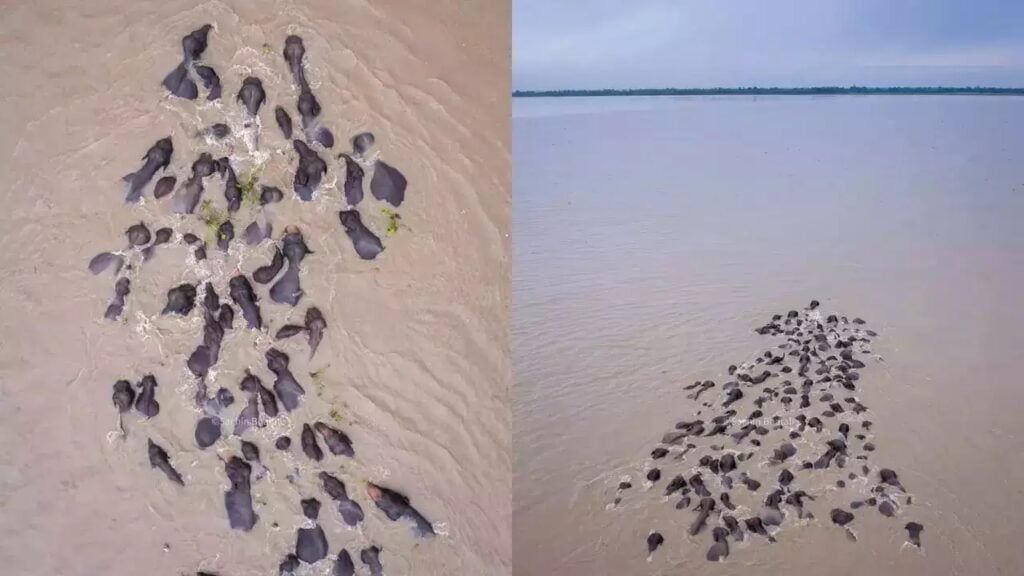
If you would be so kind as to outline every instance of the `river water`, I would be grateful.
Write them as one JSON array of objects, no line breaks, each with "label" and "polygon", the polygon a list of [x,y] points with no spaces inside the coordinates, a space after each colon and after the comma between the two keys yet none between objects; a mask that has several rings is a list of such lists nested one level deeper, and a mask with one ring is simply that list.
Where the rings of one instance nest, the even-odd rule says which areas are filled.
[{"label": "river water", "polygon": [[[1018,289],[1024,279],[1024,170],[1024,99],[976,97],[823,97],[615,98],[518,99],[514,104],[513,314],[514,414],[514,573],[520,576],[629,574],[1018,574],[1024,567],[1016,510],[1024,508],[1024,462],[1019,457],[1024,428],[1017,348],[1024,339],[1024,313]],[[808,505],[818,519],[781,530],[776,545],[758,541],[738,546],[722,564],[704,560],[710,536],[685,534],[693,513],[677,510],[660,495],[665,481],[645,493],[641,480],[648,454],[668,428],[701,408],[681,388],[697,380],[726,381],[725,367],[752,359],[767,343],[752,331],[777,313],[804,306],[812,299],[820,300],[824,311],[863,317],[880,335],[871,348],[881,358],[864,369],[858,391],[874,423],[874,463],[896,469],[915,502],[890,519],[866,508],[856,515],[857,543],[829,522],[829,507],[818,501]],[[921,550],[904,544],[909,519],[925,525]],[[624,476],[641,492],[609,509]],[[666,543],[648,562],[645,538],[657,528]],[[825,486],[802,487],[821,499]]]},{"label": "river water", "polygon": [[[500,574],[510,567],[509,347],[507,341],[510,202],[508,7],[488,2],[441,1],[415,7],[406,2],[174,1],[159,3],[5,3],[0,20],[2,90],[0,112],[0,241],[0,398],[0,562],[6,574],[182,574],[203,570],[228,575],[276,574],[278,562],[295,547],[301,497],[318,497],[325,505],[320,517],[330,543],[328,560],[303,568],[301,574],[326,574],[342,546],[359,562],[359,549],[378,544],[386,574]],[[160,315],[168,289],[179,283],[211,281],[225,302],[229,277],[269,262],[271,243],[249,249],[237,238],[227,254],[210,245],[208,260],[196,263],[181,238],[185,232],[207,235],[198,217],[172,215],[169,198],[154,200],[151,184],[141,205],[125,205],[121,175],[138,169],[146,149],[167,135],[176,148],[168,171],[182,183],[200,151],[230,157],[241,179],[261,166],[261,183],[284,189],[285,201],[265,208],[279,239],[286,225],[298,225],[313,252],[303,261],[303,299],[295,309],[269,301],[267,287],[256,285],[266,329],[260,334],[241,329],[241,315],[227,335],[209,389],[232,389],[238,410],[245,401],[237,386],[247,367],[271,385],[263,356],[279,326],[300,321],[308,305],[321,308],[329,327],[313,360],[302,336],[278,343],[307,393],[298,411],[247,438],[258,444],[271,474],[252,485],[259,521],[250,533],[229,530],[223,505],[225,459],[239,452],[238,438],[227,438],[204,452],[195,447],[194,381],[184,361],[202,338],[198,309],[188,319]],[[387,250],[373,262],[358,259],[338,223],[344,165],[334,158],[352,135],[368,129],[375,134],[381,158],[402,170],[410,184],[397,233],[387,235],[388,218],[370,194],[360,207],[364,219],[383,239]],[[296,123],[295,92],[281,52],[288,33],[304,37],[308,77],[337,141],[320,195],[313,203],[300,204],[290,190],[297,157],[274,123],[274,105],[289,109]],[[126,248],[124,229],[138,222],[175,229],[174,238],[143,265],[134,255],[131,294],[120,322],[102,320],[114,286],[110,272],[94,277],[85,267],[95,253]],[[205,23],[214,25],[203,60],[219,72],[225,96],[217,103],[170,99],[159,82],[181,59],[181,36]],[[432,541],[416,541],[407,525],[388,522],[366,495],[365,480],[406,493],[439,533]],[[130,414],[120,437],[110,386],[121,377],[135,382],[148,372],[156,375],[161,414],[148,422]],[[356,458],[329,457],[316,466],[297,447],[301,423],[332,420],[352,437]],[[322,467],[343,479],[367,516],[358,530],[345,527],[319,487],[314,473]],[[248,74],[260,76],[267,94],[258,126],[246,128],[235,94]],[[147,462],[147,437],[165,447],[187,486],[174,486]],[[228,122],[234,134],[222,143],[196,135],[213,122]],[[259,209],[245,205],[233,221],[238,238]],[[222,183],[208,179],[206,197],[223,207]],[[293,437],[290,453],[275,451],[272,438],[285,431]]]}]

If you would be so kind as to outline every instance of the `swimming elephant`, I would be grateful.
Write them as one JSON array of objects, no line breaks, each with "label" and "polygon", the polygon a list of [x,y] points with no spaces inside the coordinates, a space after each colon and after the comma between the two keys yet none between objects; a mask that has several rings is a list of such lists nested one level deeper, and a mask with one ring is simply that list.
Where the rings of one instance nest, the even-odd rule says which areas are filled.
[{"label": "swimming elephant", "polygon": [[372,483],[367,483],[367,493],[379,509],[383,511],[390,521],[405,519],[411,523],[414,534],[419,537],[431,537],[435,535],[432,525],[422,514],[412,507],[408,498],[400,493]]},{"label": "swimming elephant", "polygon": [[163,448],[149,439],[148,442],[148,457],[152,468],[156,468],[160,470],[173,482],[183,486],[184,484],[183,478],[171,464],[169,460],[169,456]]},{"label": "swimming elephant", "polygon": [[648,535],[647,540],[647,547],[648,553],[652,553],[664,543],[664,537],[658,532],[653,532]]},{"label": "swimming elephant", "polygon": [[167,292],[167,303],[160,314],[174,314],[186,316],[190,313],[194,306],[196,295],[196,287],[188,283],[183,283],[171,289]]},{"label": "swimming elephant", "polygon": [[339,211],[339,219],[357,254],[364,260],[371,260],[376,258],[384,249],[380,239],[363,224],[358,211],[352,209]]},{"label": "swimming elephant", "polygon": [[375,138],[373,134],[369,132],[364,132],[356,135],[352,138],[353,151],[357,155],[361,157],[365,156],[370,149],[375,145]]},{"label": "swimming elephant", "polygon": [[[219,76],[213,68],[203,65],[198,65],[193,68],[200,78],[208,92],[207,100],[212,101],[219,100],[222,94],[222,88]],[[222,135],[217,138],[223,138]]]},{"label": "swimming elephant", "polygon": [[364,170],[349,154],[340,154],[337,158],[344,158],[346,167],[346,174],[343,189],[346,202],[350,207],[356,207],[362,200],[364,195],[363,186]]},{"label": "swimming elephant", "polygon": [[[328,548],[326,536],[321,526],[317,523],[311,528],[301,527],[297,529],[296,537],[295,554],[302,562],[312,564],[326,557]],[[301,501],[301,505],[305,518],[317,522],[320,509],[320,502],[314,498],[309,498]]]},{"label": "swimming elephant", "polygon": [[158,382],[152,374],[143,377],[138,386],[139,390],[135,400],[135,409],[148,418],[156,417],[160,411],[160,405],[155,396],[155,391],[158,386]]},{"label": "swimming elephant", "polygon": [[295,379],[289,368],[290,357],[276,348],[271,348],[265,354],[267,366],[275,375],[274,391],[286,409],[290,412],[297,408],[301,397],[305,394],[304,388]]},{"label": "swimming elephant", "polygon": [[330,452],[335,455],[342,455],[348,457],[354,457],[354,452],[351,441],[348,436],[341,431],[323,422],[315,422],[314,428],[323,438],[325,444]]},{"label": "swimming elephant", "polygon": [[252,286],[248,280],[244,275],[235,275],[229,282],[229,293],[234,303],[240,308],[250,330],[260,330],[262,327],[262,319],[257,302],[257,298]]},{"label": "swimming elephant", "polygon": [[225,507],[229,520],[229,524],[232,529],[244,531],[250,531],[258,519],[252,506],[251,483],[251,466],[239,457],[233,456],[225,463],[225,472],[230,482],[230,487],[225,494]]},{"label": "swimming elephant", "polygon": [[258,115],[259,110],[266,98],[266,95],[261,82],[259,78],[249,76],[243,80],[242,86],[237,94],[236,99],[243,103],[249,116],[254,117]]},{"label": "swimming elephant", "polygon": [[321,182],[322,178],[327,171],[327,164],[318,154],[301,140],[293,140],[293,147],[299,155],[299,161],[293,181],[293,188],[300,200],[306,202],[311,201]]},{"label": "swimming elephant", "polygon": [[300,439],[303,452],[310,459],[318,462],[323,459],[323,451],[319,446],[312,428],[307,423],[303,425]]},{"label": "swimming elephant", "polygon": [[378,546],[372,546],[363,549],[360,554],[360,557],[362,561],[367,567],[370,572],[370,576],[383,576],[383,568],[379,557],[381,550]]},{"label": "swimming elephant", "polygon": [[142,158],[145,162],[139,170],[123,177],[123,181],[127,183],[128,187],[125,198],[125,202],[137,202],[141,197],[144,188],[158,170],[166,169],[170,162],[174,150],[172,141],[170,137],[166,137],[159,140],[152,146],[148,150]]},{"label": "swimming elephant", "polygon": [[279,202],[283,200],[283,194],[279,188],[271,186],[263,185],[261,187],[260,204],[263,205],[271,204]]},{"label": "swimming elephant", "polygon": [[280,106],[275,106],[275,120],[285,139],[290,140],[292,139],[293,126],[291,117],[284,108]]},{"label": "swimming elephant", "polygon": [[351,556],[347,550],[343,549],[338,553],[335,563],[332,569],[331,576],[354,576],[355,572],[355,567]]},{"label": "swimming elephant", "polygon": [[115,290],[114,298],[108,306],[105,312],[104,317],[109,320],[116,320],[122,314],[125,304],[126,298],[130,292],[130,280],[126,277],[121,277],[115,283]]},{"label": "swimming elephant", "polygon": [[297,87],[302,88],[308,85],[305,78],[303,64],[303,59],[305,52],[304,44],[302,38],[296,35],[289,35],[286,39],[283,54],[285,60],[289,66],[293,76],[293,81]]},{"label": "swimming elephant", "polygon": [[349,497],[344,483],[339,479],[326,472],[320,472],[319,477],[321,481],[324,492],[336,502],[338,511],[345,523],[350,526],[357,526],[364,518],[364,514],[360,505]]},{"label": "swimming elephant", "polygon": [[[196,69],[195,63],[206,49],[208,44],[208,34],[212,26],[207,24],[191,32],[183,37],[181,42],[183,54],[183,59],[180,64],[165,77],[162,83],[174,96],[187,99],[194,99],[198,97],[198,89],[190,74]],[[208,82],[207,78],[203,78],[204,83]]]},{"label": "swimming elephant", "polygon": [[271,262],[264,266],[257,268],[253,273],[253,280],[261,284],[265,284],[270,282],[278,275],[284,264],[285,260],[283,253],[279,248],[275,247],[275,251]]}]

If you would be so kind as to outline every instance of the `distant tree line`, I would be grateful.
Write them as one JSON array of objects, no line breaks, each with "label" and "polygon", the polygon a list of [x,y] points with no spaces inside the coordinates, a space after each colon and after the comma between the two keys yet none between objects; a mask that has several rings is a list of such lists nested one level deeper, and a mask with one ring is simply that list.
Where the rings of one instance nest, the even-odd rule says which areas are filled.
[{"label": "distant tree line", "polygon": [[697,96],[722,95],[906,95],[1024,95],[1024,88],[966,87],[902,87],[824,86],[807,88],[753,87],[719,88],[647,88],[625,89],[573,90],[515,90],[512,97],[567,97],[590,96]]}]

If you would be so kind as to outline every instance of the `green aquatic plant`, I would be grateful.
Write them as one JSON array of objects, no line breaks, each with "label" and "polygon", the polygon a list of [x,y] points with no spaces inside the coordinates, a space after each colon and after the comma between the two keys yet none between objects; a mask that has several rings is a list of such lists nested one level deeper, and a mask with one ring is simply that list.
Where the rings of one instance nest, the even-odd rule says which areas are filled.
[{"label": "green aquatic plant", "polygon": [[400,214],[386,207],[382,207],[380,210],[388,219],[388,223],[386,232],[388,237],[396,234],[400,228],[408,228],[402,224]]},{"label": "green aquatic plant", "polygon": [[311,378],[315,386],[317,395],[322,397],[325,385],[323,379],[324,372],[325,368],[315,372],[310,373]]},{"label": "green aquatic plant", "polygon": [[340,412],[337,408],[332,408],[329,413],[330,417],[337,423],[341,423],[343,419]]},{"label": "green aquatic plant", "polygon": [[260,195],[257,189],[263,170],[262,165],[255,168],[242,178],[242,180],[238,183],[238,187],[242,195],[242,201],[247,206],[253,207],[258,205],[260,201]]},{"label": "green aquatic plant", "polygon": [[205,239],[208,244],[212,244],[220,238],[220,228],[222,224],[228,220],[228,215],[214,207],[211,199],[204,199],[200,207],[200,216],[206,225],[206,230]]}]

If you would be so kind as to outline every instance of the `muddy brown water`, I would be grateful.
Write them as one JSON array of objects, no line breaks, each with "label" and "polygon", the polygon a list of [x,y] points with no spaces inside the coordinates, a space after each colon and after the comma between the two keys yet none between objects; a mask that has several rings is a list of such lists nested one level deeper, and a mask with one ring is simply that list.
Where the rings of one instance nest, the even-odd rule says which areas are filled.
[{"label": "muddy brown water", "polygon": [[[513,333],[514,369],[514,573],[520,576],[654,574],[1019,574],[1024,566],[1018,510],[1024,506],[1019,348],[1024,332],[1019,286],[1024,272],[1022,149],[1024,145],[1024,98],[728,97],[724,98],[664,98],[524,99],[515,101]],[[696,462],[667,462],[656,488],[644,489],[641,474],[663,433],[701,408],[682,388],[698,380],[727,381],[726,367],[749,360],[778,341],[752,333],[774,314],[800,308],[818,298],[824,311],[863,317],[880,334],[871,347],[883,360],[867,362],[857,388],[874,424],[874,465],[895,468],[915,501],[893,519],[870,509],[855,511],[856,543],[829,522],[832,475],[799,485],[823,501],[808,503],[816,521],[786,522],[775,545],[758,539],[736,546],[723,564],[704,560],[711,536],[686,534],[694,515],[662,496],[667,481]],[[905,545],[903,525],[913,519],[925,526],[921,551]],[[660,530],[666,542],[648,563],[645,540],[650,530]],[[631,477],[634,493],[609,510],[619,480]],[[732,490],[737,505],[746,490]]]},{"label": "muddy brown water", "polygon": [[[232,575],[276,573],[278,561],[294,547],[302,497],[317,496],[325,505],[320,517],[330,542],[329,559],[344,547],[358,560],[359,548],[377,543],[387,574],[499,574],[510,566],[508,419],[509,355],[506,334],[510,200],[508,7],[494,2],[299,2],[263,0],[159,3],[8,3],[3,7],[0,114],[0,241],[0,445],[0,564],[8,574],[189,573],[200,569]],[[181,239],[183,232],[206,233],[196,217],[170,214],[170,197],[154,201],[150,186],[141,205],[124,205],[121,179],[158,138],[170,135],[176,146],[170,170],[182,183],[199,151],[231,156],[240,178],[262,164],[261,182],[283,189],[286,200],[267,209],[278,238],[287,224],[300,226],[313,253],[303,263],[304,298],[295,309],[270,302],[266,286],[256,286],[268,330],[300,320],[310,304],[321,308],[330,327],[313,360],[301,336],[280,344],[307,393],[299,409],[253,435],[271,475],[252,484],[259,522],[249,534],[229,530],[223,507],[223,459],[239,452],[236,438],[203,452],[194,445],[193,379],[184,367],[187,356],[202,339],[198,308],[188,319],[160,316],[167,290],[176,283],[210,281],[226,299],[228,278],[238,270],[248,273],[269,260],[269,243],[250,250],[238,239],[227,255],[209,246],[209,260],[196,264]],[[359,209],[387,246],[376,262],[359,261],[338,223],[341,165],[333,158],[352,134],[374,131],[382,159],[402,169],[410,183],[398,233],[386,236],[387,219],[370,195]],[[295,93],[280,51],[290,32],[305,38],[308,76],[337,142],[319,199],[303,206],[290,191],[296,156],[273,123],[275,104],[294,112]],[[335,419],[354,441],[356,459],[327,458],[324,465],[346,482],[368,517],[358,530],[346,528],[316,484],[313,467],[297,447],[302,422]],[[132,290],[121,322],[102,320],[115,278],[90,275],[85,266],[97,251],[125,249],[124,229],[138,222],[175,228],[175,240],[131,272]],[[205,22],[215,25],[204,60],[218,71],[225,91],[220,103],[169,99],[159,82],[181,59],[180,37]],[[238,410],[243,396],[236,387],[247,367],[271,384],[263,355],[272,337],[240,329],[228,332],[210,387],[234,390]],[[149,422],[127,418],[128,438],[120,438],[110,394],[115,379],[137,380],[149,372],[157,376],[161,414]],[[401,490],[436,525],[437,539],[416,542],[407,526],[388,522],[366,497],[365,480]],[[267,94],[258,130],[245,130],[235,92],[249,73],[262,78]],[[149,466],[144,448],[149,437],[166,447],[187,485],[180,489]],[[202,126],[227,121],[235,134],[222,145],[196,136]],[[281,431],[290,432],[295,443],[288,456],[275,451],[270,440]],[[223,208],[223,185],[213,177],[204,196]],[[234,221],[239,237],[255,211],[245,206]],[[329,560],[303,572],[326,574]]]}]

